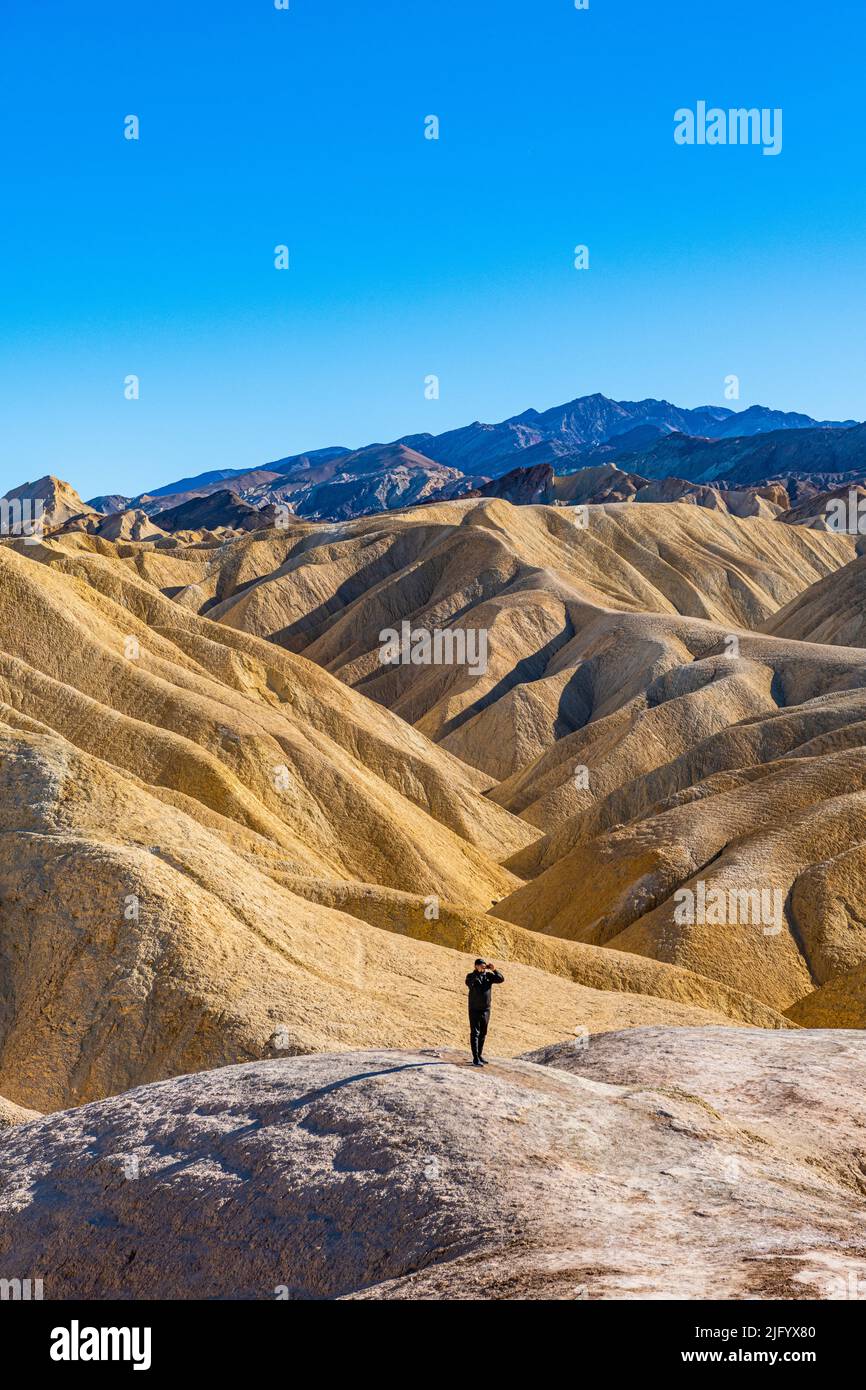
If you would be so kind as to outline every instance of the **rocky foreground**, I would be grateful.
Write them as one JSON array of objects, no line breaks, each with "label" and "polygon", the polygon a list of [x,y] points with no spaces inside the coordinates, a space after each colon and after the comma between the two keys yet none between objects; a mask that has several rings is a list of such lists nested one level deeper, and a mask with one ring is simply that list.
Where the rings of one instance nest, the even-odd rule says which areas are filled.
[{"label": "rocky foreground", "polygon": [[455,1051],[370,1051],[297,1057],[231,1066],[140,1087],[120,1096],[16,1125],[0,1134],[0,1275],[44,1278],[45,1298],[302,1299],[545,1299],[840,1297],[866,1270],[866,1033],[851,1031],[649,1027],[611,1033],[474,1070]]}]

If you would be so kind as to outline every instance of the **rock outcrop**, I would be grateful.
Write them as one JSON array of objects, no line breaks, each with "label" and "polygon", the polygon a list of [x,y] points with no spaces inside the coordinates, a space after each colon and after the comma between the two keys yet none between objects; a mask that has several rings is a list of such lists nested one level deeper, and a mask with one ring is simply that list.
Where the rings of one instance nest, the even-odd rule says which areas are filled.
[{"label": "rock outcrop", "polygon": [[181,1077],[17,1127],[0,1137],[0,1266],[6,1279],[44,1272],[45,1298],[586,1300],[649,1298],[728,1299],[841,1297],[866,1257],[866,1215],[862,1171],[864,1038],[850,1033],[651,1028],[616,1034],[475,1071],[447,1052],[366,1052],[275,1060]]},{"label": "rock outcrop", "polygon": [[[25,524],[32,518],[38,520],[45,529],[51,531],[61,527],[75,517],[96,517],[97,513],[89,504],[85,503],[71,485],[51,474],[18,486],[5,493],[3,500],[9,503],[23,504]],[[31,534],[25,525],[23,532],[16,533],[10,530],[9,534]]]}]

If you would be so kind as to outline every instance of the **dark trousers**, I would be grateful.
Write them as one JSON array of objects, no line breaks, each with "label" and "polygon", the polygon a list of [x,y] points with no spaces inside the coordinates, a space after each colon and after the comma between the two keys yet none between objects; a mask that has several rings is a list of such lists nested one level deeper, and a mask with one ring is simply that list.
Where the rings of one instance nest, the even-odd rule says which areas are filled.
[{"label": "dark trousers", "polygon": [[470,1038],[473,1060],[480,1058],[483,1054],[483,1048],[487,1033],[490,1016],[490,1010],[477,1011],[469,1010]]}]

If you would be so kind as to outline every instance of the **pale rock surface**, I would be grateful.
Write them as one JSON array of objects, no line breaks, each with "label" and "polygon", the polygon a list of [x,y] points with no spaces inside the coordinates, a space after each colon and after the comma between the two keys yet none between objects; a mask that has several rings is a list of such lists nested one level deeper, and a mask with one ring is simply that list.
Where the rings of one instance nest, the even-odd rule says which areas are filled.
[{"label": "pale rock surface", "polygon": [[21,1126],[0,1137],[0,1265],[6,1278],[43,1274],[46,1298],[399,1299],[733,1299],[821,1297],[866,1259],[866,1206],[862,1168],[866,1038],[852,1033],[648,1028],[591,1040],[588,1050],[565,1047],[475,1070],[449,1052],[373,1051],[269,1061],[181,1077]]}]

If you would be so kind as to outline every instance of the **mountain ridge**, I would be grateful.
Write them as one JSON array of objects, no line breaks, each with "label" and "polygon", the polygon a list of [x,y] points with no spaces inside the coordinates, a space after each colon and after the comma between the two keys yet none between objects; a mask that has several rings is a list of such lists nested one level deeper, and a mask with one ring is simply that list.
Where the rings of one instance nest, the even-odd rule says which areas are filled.
[{"label": "mountain ridge", "polygon": [[[133,499],[109,493],[92,498],[85,506],[108,511],[140,508],[151,513],[176,506],[206,492],[229,489],[255,505],[292,500],[293,510],[302,515],[332,519],[378,509],[411,504],[436,492],[435,481],[443,485],[441,469],[454,469],[473,486],[481,486],[518,466],[563,462],[567,472],[599,460],[598,450],[613,458],[630,449],[638,455],[674,434],[690,440],[726,440],[793,431],[848,431],[857,421],[819,421],[803,413],[780,411],[756,404],[738,412],[727,406],[680,407],[666,400],[619,401],[597,392],[540,411],[532,406],[497,423],[477,421],[436,434],[421,432],[407,434],[387,443],[369,443],[351,449],[341,445],[327,446],[244,468],[210,470],[145,489]],[[352,501],[350,484],[362,476],[367,482],[360,485],[357,505]],[[393,476],[404,463],[393,458],[403,450],[409,454],[406,472]],[[381,477],[374,487],[368,482],[377,458]],[[332,493],[315,491],[327,482],[335,485]],[[325,514],[328,501],[333,503],[332,513]]]},{"label": "mountain ridge", "polygon": [[[250,468],[214,469],[162,484],[131,498],[109,492],[84,502],[70,485],[50,477],[10,490],[8,501],[34,496],[41,488],[50,498],[45,517],[50,524],[97,525],[80,520],[97,514],[145,513],[162,526],[159,516],[183,516],[178,510],[196,499],[220,497],[209,509],[190,508],[189,517],[206,516],[209,531],[233,527],[243,510],[275,508],[312,520],[341,521],[462,495],[501,495],[517,502],[571,500],[568,489],[526,470],[551,467],[560,478],[608,463],[646,484],[673,478],[703,488],[755,488],[799,479],[812,493],[829,492],[846,479],[866,478],[866,425],[851,421],[818,421],[805,414],[755,405],[738,412],[725,405],[683,408],[665,400],[617,401],[598,392],[540,411],[532,406],[496,424],[478,421],[437,434],[416,433],[351,449],[339,444],[283,457]],[[659,500],[677,499],[676,490],[658,492]],[[712,496],[703,493],[699,505],[717,505]],[[63,506],[55,504],[59,489],[66,489]],[[802,499],[792,491],[788,504]]]}]

